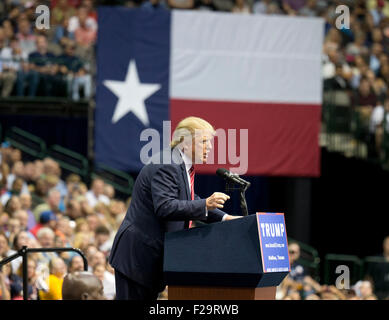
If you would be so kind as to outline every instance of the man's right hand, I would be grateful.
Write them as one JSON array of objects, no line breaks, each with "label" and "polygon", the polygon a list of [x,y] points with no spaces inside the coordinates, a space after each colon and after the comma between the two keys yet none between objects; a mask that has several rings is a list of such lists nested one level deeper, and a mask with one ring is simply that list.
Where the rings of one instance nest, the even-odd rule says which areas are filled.
[{"label": "man's right hand", "polygon": [[213,210],[217,208],[223,208],[224,202],[231,198],[230,197],[230,196],[220,192],[216,192],[206,199],[206,206],[208,210]]}]

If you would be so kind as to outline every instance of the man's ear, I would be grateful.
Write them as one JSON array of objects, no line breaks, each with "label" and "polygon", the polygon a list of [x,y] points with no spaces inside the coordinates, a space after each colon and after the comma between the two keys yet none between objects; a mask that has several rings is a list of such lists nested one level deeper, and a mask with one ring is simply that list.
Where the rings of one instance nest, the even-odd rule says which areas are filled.
[{"label": "man's ear", "polygon": [[86,292],[85,292],[81,294],[81,300],[89,300],[89,294]]}]

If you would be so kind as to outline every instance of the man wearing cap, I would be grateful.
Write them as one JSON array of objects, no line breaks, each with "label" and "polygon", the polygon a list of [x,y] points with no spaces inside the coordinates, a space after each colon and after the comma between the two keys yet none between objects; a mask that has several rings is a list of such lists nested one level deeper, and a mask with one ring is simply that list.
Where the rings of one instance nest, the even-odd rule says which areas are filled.
[{"label": "man wearing cap", "polygon": [[44,211],[40,214],[39,223],[29,231],[36,237],[37,233],[40,229],[44,227],[48,227],[54,230],[56,225],[57,218],[53,211],[47,210],[49,211]]}]

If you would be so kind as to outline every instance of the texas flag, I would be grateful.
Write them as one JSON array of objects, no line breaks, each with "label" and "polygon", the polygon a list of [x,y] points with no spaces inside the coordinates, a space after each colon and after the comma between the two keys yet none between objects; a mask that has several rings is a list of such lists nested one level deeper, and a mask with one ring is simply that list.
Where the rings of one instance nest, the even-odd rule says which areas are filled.
[{"label": "texas flag", "polygon": [[[320,172],[320,157],[319,138],[322,96],[321,59],[324,28],[323,20],[318,18],[291,17],[262,15],[247,15],[191,11],[132,9],[116,7],[99,7],[99,24],[97,54],[97,85],[95,119],[95,161],[128,172],[137,172],[144,166],[140,154],[150,139],[159,139],[161,149],[169,141],[164,124],[170,120],[172,131],[180,120],[188,116],[198,116],[210,122],[218,132],[215,142],[213,163],[200,166],[198,173],[214,173],[217,168],[240,168],[240,173],[253,175],[304,176],[318,176]],[[219,143],[224,139],[227,144],[227,150],[221,149]]]}]

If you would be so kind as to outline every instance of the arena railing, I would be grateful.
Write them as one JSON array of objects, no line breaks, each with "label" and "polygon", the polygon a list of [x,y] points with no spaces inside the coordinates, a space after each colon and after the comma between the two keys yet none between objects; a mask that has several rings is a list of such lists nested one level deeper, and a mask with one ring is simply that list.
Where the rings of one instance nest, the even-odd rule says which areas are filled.
[{"label": "arena railing", "polygon": [[7,141],[16,148],[17,148],[31,156],[39,159],[43,159],[46,155],[47,147],[45,141],[38,137],[28,132],[17,127],[12,127],[5,133],[5,141]]},{"label": "arena railing", "polygon": [[91,174],[91,178],[93,179],[98,177],[102,179],[107,183],[111,184],[115,189],[124,194],[128,196],[132,194],[133,187],[134,185],[134,181],[133,177],[125,172],[115,169],[103,164],[98,163],[95,168]]},{"label": "arena railing", "polygon": [[23,246],[21,249],[14,254],[0,261],[0,270],[2,266],[10,262],[19,257],[22,257],[22,269],[23,291],[23,300],[28,300],[28,253],[47,252],[65,252],[72,251],[78,253],[82,257],[84,264],[84,271],[88,271],[88,262],[85,256],[81,250],[76,248],[28,248],[27,246]]},{"label": "arena railing", "polygon": [[131,195],[133,190],[134,180],[132,176],[125,172],[115,169],[103,164],[97,164],[94,168],[85,156],[56,144],[51,146],[48,148],[42,139],[21,129],[13,126],[7,133],[5,138],[13,147],[17,148],[34,158],[42,159],[46,157],[50,157],[57,161],[62,169],[70,173],[74,173],[80,175],[85,182],[89,183],[91,179],[98,177],[103,179],[107,183],[112,185],[115,189],[117,191],[127,197]]},{"label": "arena railing", "polygon": [[56,144],[51,146],[47,151],[47,155],[52,158],[59,163],[60,167],[73,173],[80,175],[84,180],[88,180],[89,172],[89,166],[87,158],[80,154]]}]

